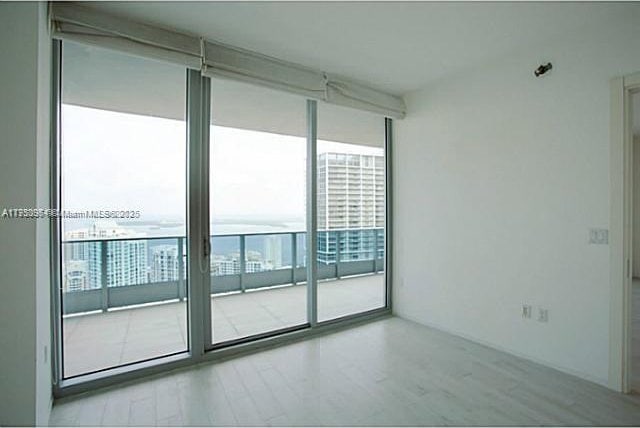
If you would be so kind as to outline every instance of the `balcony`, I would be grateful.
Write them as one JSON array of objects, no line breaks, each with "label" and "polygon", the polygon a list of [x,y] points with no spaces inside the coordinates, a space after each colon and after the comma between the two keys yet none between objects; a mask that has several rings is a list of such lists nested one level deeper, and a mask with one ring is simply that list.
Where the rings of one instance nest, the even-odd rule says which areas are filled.
[{"label": "balcony", "polygon": [[[187,350],[186,312],[186,241],[184,237],[68,241],[63,243],[63,313],[64,371],[66,377]],[[218,343],[306,323],[306,303],[305,232],[213,236],[211,296],[213,342]],[[318,313],[321,321],[383,307],[385,303],[383,229],[320,231],[318,241],[332,239],[331,247],[318,249]],[[144,264],[152,267],[142,276],[131,254],[143,254]],[[264,258],[278,256],[278,261],[257,261],[255,248],[263,243],[266,248]],[[115,267],[121,269],[125,260],[127,275],[116,276]],[[354,243],[353,234],[362,234],[362,240]]]}]

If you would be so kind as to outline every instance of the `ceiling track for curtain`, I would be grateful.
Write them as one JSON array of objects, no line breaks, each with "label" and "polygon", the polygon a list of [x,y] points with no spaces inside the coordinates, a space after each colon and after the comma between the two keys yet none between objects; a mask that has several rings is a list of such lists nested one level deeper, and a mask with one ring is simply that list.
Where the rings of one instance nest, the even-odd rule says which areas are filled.
[{"label": "ceiling track for curtain", "polygon": [[406,114],[403,99],[335,75],[239,48],[205,40],[201,37],[182,33],[134,21],[129,19],[95,11],[72,3],[54,2],[49,4],[53,30],[53,37],[116,50],[131,54],[183,65],[188,68],[200,70],[205,76],[226,78],[267,87],[335,104],[367,111],[393,118],[402,118]]}]

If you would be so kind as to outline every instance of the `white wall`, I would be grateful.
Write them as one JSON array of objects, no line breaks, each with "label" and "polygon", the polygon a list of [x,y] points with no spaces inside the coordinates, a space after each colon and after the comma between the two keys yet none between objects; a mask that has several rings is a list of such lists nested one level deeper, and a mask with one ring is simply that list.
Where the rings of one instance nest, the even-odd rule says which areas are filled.
[{"label": "white wall", "polygon": [[[394,311],[401,316],[443,329],[607,385],[609,342],[609,246],[588,244],[589,228],[609,228],[609,80],[614,77],[640,70],[640,14],[629,11],[624,15],[538,47],[533,46],[407,95],[408,118],[396,122],[394,154]],[[554,69],[544,78],[535,78],[532,70],[545,61],[552,61]],[[523,303],[534,305],[534,318],[526,320],[520,316]],[[549,309],[549,323],[537,322],[537,306]]]},{"label": "white wall", "polygon": [[[49,356],[44,353],[50,351],[50,341],[48,220],[39,221],[1,218],[0,226],[0,338],[0,425],[39,425],[47,423],[51,404],[51,375]],[[48,207],[49,115],[51,39],[48,34],[46,3],[0,3],[0,86],[0,209],[15,207]]]}]

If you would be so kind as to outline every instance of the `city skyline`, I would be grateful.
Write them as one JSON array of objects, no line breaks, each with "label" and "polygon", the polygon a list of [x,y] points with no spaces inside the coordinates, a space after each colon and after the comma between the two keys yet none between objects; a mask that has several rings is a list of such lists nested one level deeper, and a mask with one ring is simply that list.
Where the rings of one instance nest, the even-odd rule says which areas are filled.
[{"label": "city skyline", "polygon": [[[100,288],[105,280],[107,288],[179,280],[185,275],[186,240],[165,239],[171,236],[178,238],[186,235],[186,132],[184,121],[108,111],[63,104],[62,151],[62,208],[66,210],[121,209],[140,211],[141,217],[134,220],[102,221],[63,219],[63,234],[66,247],[63,251],[63,287],[66,292]],[[291,237],[277,232],[305,231],[306,138],[251,130],[211,126],[210,218],[212,235],[221,233],[238,236],[253,232],[273,232],[269,235],[246,238],[244,274],[290,268],[306,259],[293,260]],[[318,262],[333,263],[338,259],[357,260],[377,256],[381,240],[378,233],[363,229],[383,224],[376,216],[384,212],[384,197],[376,194],[385,189],[383,148],[318,140],[318,177],[319,225],[328,229],[349,228],[363,230],[345,235],[333,233],[319,235]],[[214,237],[212,242],[211,275],[237,275],[241,270],[239,243],[226,243]],[[345,160],[345,169],[338,163],[327,162],[328,158]],[[333,193],[336,189],[345,193],[345,199]]]},{"label": "city skyline", "polygon": [[[327,264],[346,261],[366,260],[381,257],[384,250],[384,231],[371,229],[384,227],[384,156],[337,153],[318,154],[318,179],[319,225],[324,231],[318,231],[318,262]],[[69,250],[63,252],[63,288],[65,292],[80,291],[100,288],[104,277],[108,288],[152,282],[179,281],[184,275],[186,251],[184,239],[180,239],[174,244],[168,244],[162,240],[148,240],[147,233],[129,228],[113,220],[94,222],[90,227],[65,232],[65,241],[71,241]],[[250,239],[262,240],[261,244],[245,250],[244,274],[298,266],[299,259],[293,260],[293,254],[285,252],[282,248],[291,248],[291,242],[283,245],[282,234],[252,235]],[[240,249],[227,247],[221,251],[213,236],[210,269],[212,276],[236,275],[242,272]],[[293,239],[291,233],[285,233],[289,240]],[[107,264],[103,271],[102,264]]]}]

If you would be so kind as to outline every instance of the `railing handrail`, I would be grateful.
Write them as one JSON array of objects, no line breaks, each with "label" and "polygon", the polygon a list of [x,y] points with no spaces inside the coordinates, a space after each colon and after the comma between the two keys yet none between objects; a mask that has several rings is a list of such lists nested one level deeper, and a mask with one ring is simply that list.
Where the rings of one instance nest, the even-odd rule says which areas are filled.
[{"label": "railing handrail", "polygon": [[[186,235],[182,235],[178,236],[153,236],[112,238],[96,239],[85,239],[61,240],[61,243],[66,244],[102,242],[132,241],[147,240],[157,240],[186,239]],[[226,237],[255,236],[282,235],[289,235],[307,233],[306,231],[292,231],[268,232],[233,233],[209,235],[214,238]],[[366,228],[353,228],[327,229],[319,230],[316,232],[338,232],[357,231],[380,230],[384,230],[384,227],[370,227]]]}]

